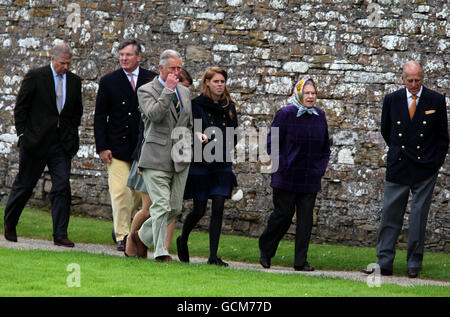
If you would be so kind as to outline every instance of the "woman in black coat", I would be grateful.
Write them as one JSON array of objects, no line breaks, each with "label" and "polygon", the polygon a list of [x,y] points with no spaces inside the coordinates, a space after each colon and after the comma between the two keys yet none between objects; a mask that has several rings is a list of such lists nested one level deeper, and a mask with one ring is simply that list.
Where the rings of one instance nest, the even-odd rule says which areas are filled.
[{"label": "woman in black coat", "polygon": [[[226,86],[227,75],[226,71],[219,67],[208,67],[202,79],[202,94],[192,100],[192,109],[194,121],[194,160],[191,164],[184,195],[185,200],[193,198],[194,202],[193,211],[187,215],[183,227],[182,234],[177,240],[178,258],[183,262],[189,262],[189,253],[187,243],[190,232],[204,215],[206,211],[208,198],[212,200],[212,209],[209,229],[210,243],[210,255],[207,263],[223,266],[228,266],[216,255],[221,231],[225,199],[230,198],[233,187],[237,185],[235,176],[232,170],[232,163],[228,153],[235,146],[237,137],[234,132],[238,125],[235,104],[231,98]],[[195,142],[201,142],[202,146],[195,144]]]}]

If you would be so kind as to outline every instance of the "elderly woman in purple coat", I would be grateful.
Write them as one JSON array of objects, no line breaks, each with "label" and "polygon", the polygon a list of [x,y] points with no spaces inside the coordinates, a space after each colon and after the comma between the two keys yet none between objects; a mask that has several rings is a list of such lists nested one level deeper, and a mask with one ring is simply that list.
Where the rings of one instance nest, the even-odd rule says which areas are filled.
[{"label": "elderly woman in purple coat", "polygon": [[[271,154],[272,160],[278,160],[278,169],[271,174],[271,185],[273,192],[274,211],[270,216],[266,227],[259,239],[260,263],[265,269],[270,267],[271,259],[275,254],[280,241],[290,227],[294,213],[297,211],[297,217],[295,241],[295,248],[294,269],[298,271],[311,271],[315,269],[307,263],[307,254],[313,221],[313,210],[317,194],[321,188],[321,178],[325,173],[330,154],[330,147],[327,123],[324,111],[316,107],[317,91],[314,81],[307,77],[296,84],[293,95],[288,99],[288,105],[276,111],[267,143],[267,152]],[[276,139],[272,140],[273,128],[278,128],[279,138],[279,144],[275,144]]]}]

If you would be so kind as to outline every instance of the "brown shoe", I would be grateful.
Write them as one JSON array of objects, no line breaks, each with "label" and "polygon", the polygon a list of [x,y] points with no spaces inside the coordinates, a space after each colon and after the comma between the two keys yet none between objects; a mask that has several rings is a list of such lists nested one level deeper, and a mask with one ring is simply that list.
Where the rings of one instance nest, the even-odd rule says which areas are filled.
[{"label": "brown shoe", "polygon": [[5,224],[4,227],[4,236],[6,240],[13,242],[17,242],[17,237],[16,228],[7,228]]},{"label": "brown shoe", "polygon": [[71,247],[71,248],[75,246],[75,244],[70,240],[66,237],[62,237],[58,238],[54,238],[54,245],[66,247]]},{"label": "brown shoe", "polygon": [[165,255],[157,257],[154,259],[158,262],[170,262],[172,261],[172,257],[168,255]]},{"label": "brown shoe", "polygon": [[418,277],[419,274],[421,270],[421,268],[409,268],[408,271],[408,277],[410,278],[414,278]]},{"label": "brown shoe", "polygon": [[135,247],[136,253],[136,257],[139,258],[147,258],[147,246],[141,241],[139,237],[138,232],[130,232],[131,238]]}]

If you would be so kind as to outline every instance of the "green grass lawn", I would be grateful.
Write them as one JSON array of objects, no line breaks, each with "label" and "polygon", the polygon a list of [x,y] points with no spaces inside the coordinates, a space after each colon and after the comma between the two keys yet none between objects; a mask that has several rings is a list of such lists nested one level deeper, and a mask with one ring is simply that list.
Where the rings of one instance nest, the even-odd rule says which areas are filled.
[{"label": "green grass lawn", "polygon": [[[424,286],[408,287],[385,284],[378,288],[370,288],[364,283],[340,279],[308,276],[297,274],[272,274],[268,273],[217,267],[204,264],[186,264],[175,261],[168,264],[164,264],[131,258],[89,254],[84,252],[23,251],[0,248],[0,266],[2,270],[0,277],[0,296],[195,296],[242,296],[246,297],[261,296],[279,297],[317,296],[450,296],[449,287]],[[311,244],[308,259],[311,264],[318,269],[331,270],[347,270],[358,271],[376,260],[375,248],[369,248]],[[69,227],[69,237],[75,242],[108,244],[113,245],[111,237],[112,221],[72,216]],[[230,260],[257,263],[259,255],[257,243],[257,239],[228,235],[222,235],[218,254],[225,260]],[[51,215],[47,212],[27,208],[22,214],[17,230],[19,238],[22,236],[52,240]],[[450,254],[426,251],[421,277],[425,278],[449,281]],[[208,256],[208,233],[192,232],[189,242],[191,256]],[[273,265],[293,266],[293,241],[282,241],[276,255],[272,261]],[[66,267],[71,263],[76,263],[80,265],[81,287],[68,287],[66,281],[69,274]],[[406,275],[405,263],[406,251],[398,250],[394,269],[395,275]],[[3,231],[3,208],[0,208],[0,231]],[[176,255],[176,245],[172,242],[171,253]],[[174,238],[180,233],[176,230]]]},{"label": "green grass lawn", "polygon": [[[428,297],[444,297],[449,295],[449,288],[432,286],[405,287],[389,284],[383,284],[378,288],[370,288],[364,283],[336,278],[314,277],[297,274],[273,274],[257,271],[225,268],[203,264],[187,264],[174,261],[168,264],[163,264],[153,261],[69,251],[59,252],[36,250],[28,251],[0,248],[0,264],[2,271],[0,278],[0,296],[6,297],[15,296],[45,296],[120,297],[124,296],[175,297],[321,297],[329,296],[346,297]],[[73,278],[73,270],[67,270],[70,263],[79,264],[79,288]]]}]

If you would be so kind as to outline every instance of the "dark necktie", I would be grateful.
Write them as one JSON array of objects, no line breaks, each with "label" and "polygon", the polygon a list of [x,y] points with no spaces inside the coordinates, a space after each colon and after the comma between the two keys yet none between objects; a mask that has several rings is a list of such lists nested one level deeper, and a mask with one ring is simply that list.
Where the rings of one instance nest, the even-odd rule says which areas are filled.
[{"label": "dark necktie", "polygon": [[177,97],[176,93],[175,92],[173,99],[173,102],[177,113],[178,115],[181,109],[180,104],[180,103]]}]

